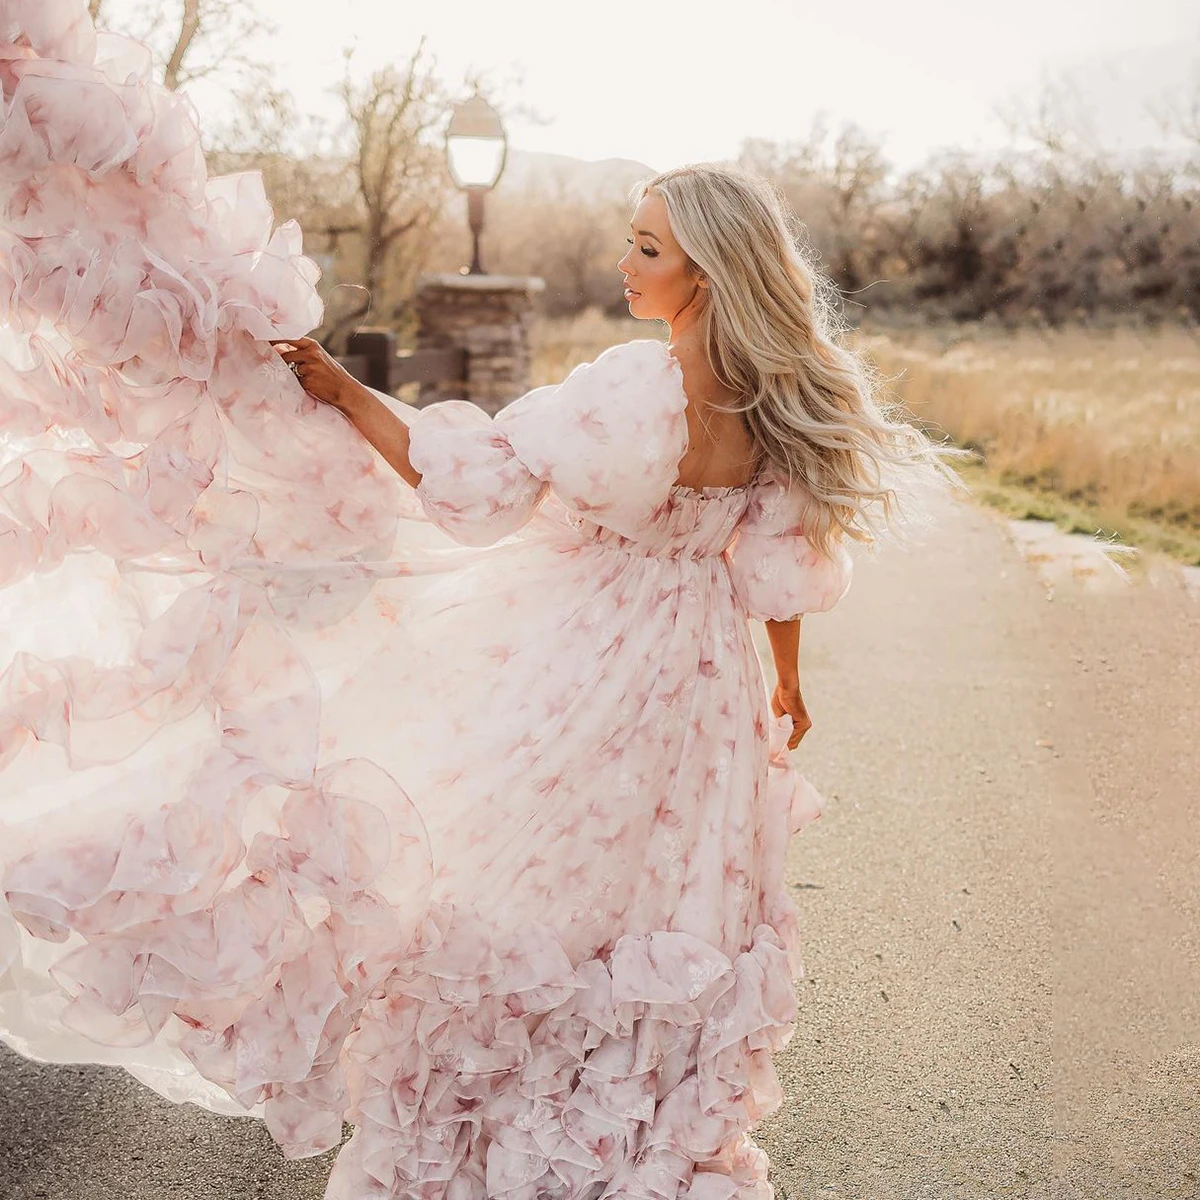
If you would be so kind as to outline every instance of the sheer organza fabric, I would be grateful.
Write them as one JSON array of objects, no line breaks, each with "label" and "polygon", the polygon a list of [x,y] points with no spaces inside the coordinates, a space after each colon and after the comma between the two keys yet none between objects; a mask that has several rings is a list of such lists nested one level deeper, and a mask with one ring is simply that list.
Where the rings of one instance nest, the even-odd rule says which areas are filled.
[{"label": "sheer organza fabric", "polygon": [[84,3],[7,0],[0,12],[0,237],[0,1037],[31,1058],[118,1064],[170,1099],[262,1118],[286,1156],[316,1155],[353,1127],[329,1179],[329,1198],[767,1197],[766,1161],[747,1133],[782,1100],[771,1057],[792,1036],[801,963],[798,915],[782,878],[786,843],[821,807],[785,750],[791,719],[773,720],[747,618],[828,610],[849,586],[850,559],[818,560],[804,539],[794,498],[768,477],[741,488],[686,489],[674,484],[687,435],[679,364],[654,340],[626,342],[491,417],[460,401],[397,411],[409,424],[421,488],[409,490],[339,414],[306,398],[264,339],[301,334],[320,323],[316,278],[293,224],[276,230],[257,175],[207,180],[190,106],[154,85],[141,48],[93,33]]}]

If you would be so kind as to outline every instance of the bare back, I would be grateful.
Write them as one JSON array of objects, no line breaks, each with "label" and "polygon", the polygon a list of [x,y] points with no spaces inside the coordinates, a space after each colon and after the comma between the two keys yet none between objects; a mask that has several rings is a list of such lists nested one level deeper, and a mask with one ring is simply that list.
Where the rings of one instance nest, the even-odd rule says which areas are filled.
[{"label": "bare back", "polygon": [[689,488],[741,486],[751,481],[756,472],[760,455],[742,414],[717,411],[712,406],[743,402],[742,397],[719,383],[714,376],[702,350],[676,350],[675,354],[681,364],[688,403],[685,413],[689,437],[688,448],[680,462],[677,485]]}]

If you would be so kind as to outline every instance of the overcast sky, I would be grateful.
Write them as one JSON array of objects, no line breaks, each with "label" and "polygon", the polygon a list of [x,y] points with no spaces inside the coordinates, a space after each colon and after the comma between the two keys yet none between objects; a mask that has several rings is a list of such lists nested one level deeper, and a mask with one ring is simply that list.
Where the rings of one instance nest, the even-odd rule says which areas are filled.
[{"label": "overcast sky", "polygon": [[[1145,102],[1181,90],[1200,73],[1200,7],[1192,0],[1013,0],[1001,5],[963,0],[867,0],[821,5],[785,0],[695,0],[652,3],[608,0],[594,8],[567,0],[440,0],[424,5],[384,0],[257,0],[263,11],[281,26],[264,48],[304,112],[332,111],[326,88],[341,75],[343,48],[353,46],[360,69],[404,60],[423,33],[448,82],[457,83],[470,68],[481,68],[548,120],[544,125],[513,118],[508,127],[513,146],[590,158],[634,158],[657,170],[686,161],[733,156],[746,136],[784,140],[804,134],[818,110],[828,112],[833,128],[852,120],[883,139],[886,154],[898,166],[914,165],[941,147],[986,151],[1004,144],[1008,137],[993,108],[1037,95],[1042,79],[1065,81],[1079,95],[1075,106],[1107,144],[1128,150],[1158,139]],[[222,104],[219,94],[196,93],[202,117]],[[116,8],[135,0],[109,0]]]}]

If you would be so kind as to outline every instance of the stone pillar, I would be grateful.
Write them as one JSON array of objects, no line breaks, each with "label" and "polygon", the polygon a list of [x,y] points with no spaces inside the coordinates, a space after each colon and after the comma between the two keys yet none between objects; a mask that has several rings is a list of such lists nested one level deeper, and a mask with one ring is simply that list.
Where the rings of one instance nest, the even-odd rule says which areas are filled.
[{"label": "stone pillar", "polygon": [[544,288],[544,279],[524,276],[437,274],[420,279],[414,301],[418,320],[416,351],[465,349],[467,379],[422,382],[416,408],[447,398],[469,399],[492,415],[530,388],[531,360],[530,338],[535,294]]}]

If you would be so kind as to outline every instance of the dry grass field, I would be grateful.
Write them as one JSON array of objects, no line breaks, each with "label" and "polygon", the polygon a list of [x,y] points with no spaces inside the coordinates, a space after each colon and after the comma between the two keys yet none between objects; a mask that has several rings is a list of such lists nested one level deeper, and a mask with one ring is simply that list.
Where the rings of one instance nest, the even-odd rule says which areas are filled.
[{"label": "dry grass field", "polygon": [[531,385],[537,386],[559,382],[579,363],[591,360],[608,347],[637,338],[665,338],[667,330],[665,323],[640,321],[633,318],[615,319],[604,317],[598,309],[588,309],[577,316],[563,319],[543,319],[535,323],[532,336],[533,362]]},{"label": "dry grass field", "polygon": [[865,349],[889,381],[889,390],[920,420],[983,455],[983,463],[962,473],[979,498],[1014,515],[1054,519],[1064,528],[1162,552],[1187,563],[1200,564],[1200,334],[1182,328],[984,332],[957,329],[875,330],[859,329],[855,344]]},{"label": "dry grass field", "polygon": [[[867,352],[884,377],[884,396],[899,401],[933,433],[980,452],[982,463],[959,469],[978,499],[1013,516],[1052,519],[1064,529],[1164,553],[1183,562],[1200,565],[1200,333],[1179,328],[1159,329],[985,331],[960,327],[874,328],[866,324],[853,334],[853,345]],[[558,381],[574,366],[616,343],[634,338],[664,336],[663,324],[607,319],[593,310],[572,319],[540,322],[535,332],[534,385]]]}]

